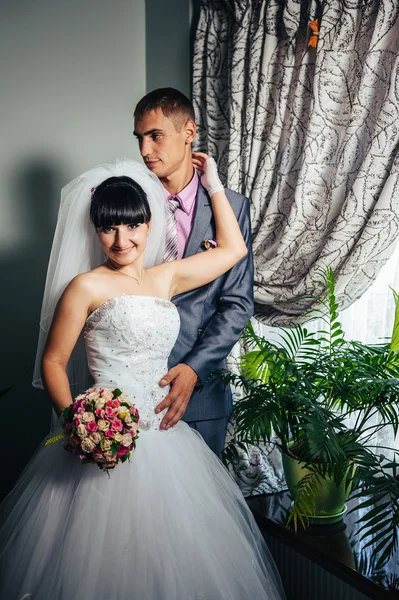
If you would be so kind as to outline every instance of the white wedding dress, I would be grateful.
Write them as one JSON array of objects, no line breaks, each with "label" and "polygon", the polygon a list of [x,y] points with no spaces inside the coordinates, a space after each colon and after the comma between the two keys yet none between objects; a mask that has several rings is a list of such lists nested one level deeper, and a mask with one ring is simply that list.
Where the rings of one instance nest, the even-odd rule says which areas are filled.
[{"label": "white wedding dress", "polygon": [[90,370],[98,387],[119,387],[140,410],[140,435],[130,461],[119,465],[110,474],[110,478],[94,464],[81,465],[78,459],[64,450],[60,440],[39,448],[12,491],[1,506],[0,553],[0,598],[8,600],[231,600],[281,599],[284,595],[276,568],[252,515],[240,491],[220,461],[209,449],[198,434],[182,422],[167,432],[158,429],[163,415],[155,415],[154,408],[168,392],[157,384],[167,370],[167,358],[179,332],[179,316],[176,308],[171,302],[152,297],[123,295],[111,299],[94,311],[87,320],[84,333]]}]

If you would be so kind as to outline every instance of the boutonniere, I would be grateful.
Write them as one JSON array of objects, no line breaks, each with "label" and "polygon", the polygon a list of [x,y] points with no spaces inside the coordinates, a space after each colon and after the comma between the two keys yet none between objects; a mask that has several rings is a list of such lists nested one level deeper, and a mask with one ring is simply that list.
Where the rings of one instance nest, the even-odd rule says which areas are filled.
[{"label": "boutonniere", "polygon": [[201,246],[203,250],[207,250],[212,249],[217,247],[217,244],[215,240],[209,239],[205,239],[201,244]]}]

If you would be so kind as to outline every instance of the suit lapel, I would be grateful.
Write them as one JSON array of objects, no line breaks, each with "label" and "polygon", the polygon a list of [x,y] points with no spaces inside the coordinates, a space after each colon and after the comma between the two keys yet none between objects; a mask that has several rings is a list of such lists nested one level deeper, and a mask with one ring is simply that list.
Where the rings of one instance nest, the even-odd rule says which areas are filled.
[{"label": "suit lapel", "polygon": [[196,212],[193,220],[193,224],[186,247],[183,258],[197,253],[205,237],[206,232],[213,216],[209,195],[205,191],[200,182],[198,189],[196,204],[195,208]]}]

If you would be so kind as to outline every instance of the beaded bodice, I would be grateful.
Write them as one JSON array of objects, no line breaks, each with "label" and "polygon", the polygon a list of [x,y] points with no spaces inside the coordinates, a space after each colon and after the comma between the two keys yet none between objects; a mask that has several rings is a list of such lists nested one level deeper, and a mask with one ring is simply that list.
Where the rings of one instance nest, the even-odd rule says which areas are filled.
[{"label": "beaded bodice", "polygon": [[140,430],[157,430],[164,414],[155,415],[154,409],[168,393],[168,388],[160,388],[159,381],[168,372],[167,359],[179,333],[180,319],[176,307],[169,301],[150,296],[121,295],[110,299],[91,313],[85,324],[84,333],[89,368],[96,387],[120,388],[136,406],[140,413]]}]

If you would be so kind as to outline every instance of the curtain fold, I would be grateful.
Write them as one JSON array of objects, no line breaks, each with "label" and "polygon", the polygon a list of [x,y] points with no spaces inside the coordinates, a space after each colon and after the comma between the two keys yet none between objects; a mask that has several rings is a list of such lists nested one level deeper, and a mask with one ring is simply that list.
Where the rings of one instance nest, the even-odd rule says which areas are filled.
[{"label": "curtain fold", "polygon": [[[193,98],[198,120],[198,148],[214,156],[227,186],[248,196],[251,202],[255,272],[256,317],[263,323],[268,336],[276,333],[275,325],[289,325],[300,320],[313,303],[309,297],[319,292],[319,267],[332,266],[335,276],[338,301],[346,319],[347,337],[356,336],[350,311],[360,312],[356,300],[367,290],[391,255],[399,237],[399,197],[398,190],[399,151],[399,0],[332,0],[328,2],[307,0],[201,0],[199,19],[195,36],[193,64]],[[245,495],[273,492],[286,488],[279,455],[271,445],[241,452],[234,474]],[[229,358],[229,368],[233,370],[243,349],[238,344]],[[383,310],[378,294],[368,304]],[[234,437],[234,423],[229,423],[228,440]],[[372,332],[384,337],[380,322]],[[363,307],[362,313],[367,321],[369,312]],[[239,401],[239,392],[235,389],[234,400]]]},{"label": "curtain fold", "polygon": [[347,307],[367,289],[391,254],[399,234],[399,194],[398,181],[399,159],[399,0],[356,0],[323,2],[290,0],[280,1],[202,0],[194,47],[193,98],[198,118],[198,147],[214,156],[227,186],[248,196],[251,201],[255,271],[256,317],[264,323],[286,325],[300,319],[313,302],[308,297],[318,291],[315,284],[320,266],[331,266],[335,273],[339,304]]}]

